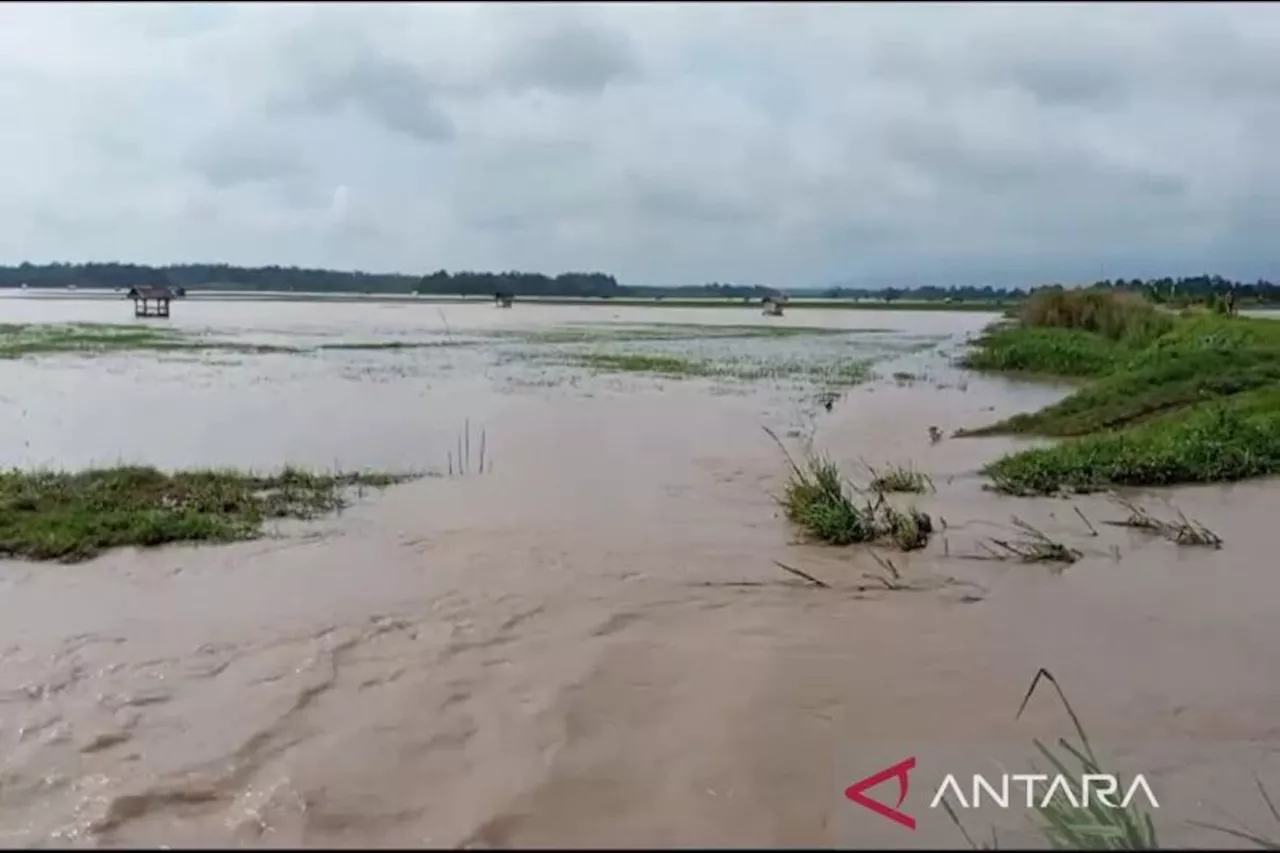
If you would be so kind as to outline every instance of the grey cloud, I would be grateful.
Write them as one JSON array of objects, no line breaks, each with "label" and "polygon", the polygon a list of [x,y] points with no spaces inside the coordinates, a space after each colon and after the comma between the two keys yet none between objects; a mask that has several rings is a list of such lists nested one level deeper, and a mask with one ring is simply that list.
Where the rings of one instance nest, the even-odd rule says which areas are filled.
[{"label": "grey cloud", "polygon": [[592,26],[579,22],[564,22],[544,32],[536,32],[514,45],[510,54],[501,61],[498,73],[499,79],[514,87],[540,87],[555,91],[574,94],[601,93],[608,84],[639,74],[639,64],[629,41],[622,35],[599,26]]},{"label": "grey cloud", "polygon": [[[230,261],[425,271],[442,268],[606,269],[627,281],[680,283],[707,279],[781,282],[1074,280],[1107,271],[1140,276],[1212,269],[1238,276],[1280,276],[1270,248],[1280,213],[1280,166],[1272,152],[1280,127],[1280,10],[1264,4],[886,5],[856,4],[518,6],[497,4],[100,6],[70,13],[36,5],[0,7],[0,109],[24,119],[0,139],[0,261],[98,256],[153,261],[220,258]],[[349,187],[340,217],[331,202],[338,187]]]},{"label": "grey cloud", "polygon": [[239,135],[229,135],[206,143],[189,156],[189,163],[194,170],[205,177],[214,187],[224,188],[246,183],[271,182],[293,177],[305,173],[299,149],[260,143]]},{"label": "grey cloud", "polygon": [[407,62],[366,55],[357,58],[344,68],[309,81],[306,96],[312,107],[323,110],[333,110],[350,104],[391,130],[425,143],[441,142],[452,138],[456,132],[452,121],[437,105],[435,92],[429,80]]}]

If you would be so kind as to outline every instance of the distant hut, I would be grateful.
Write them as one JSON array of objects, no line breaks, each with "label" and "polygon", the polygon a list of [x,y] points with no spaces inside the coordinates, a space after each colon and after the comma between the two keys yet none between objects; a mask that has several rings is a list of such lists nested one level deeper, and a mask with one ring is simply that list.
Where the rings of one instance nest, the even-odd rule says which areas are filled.
[{"label": "distant hut", "polygon": [[770,296],[763,298],[762,302],[763,308],[762,315],[769,316],[782,316],[784,304],[783,300]]},{"label": "distant hut", "polygon": [[514,300],[514,294],[503,292],[496,292],[494,295],[494,301],[496,306],[503,308],[511,308]]},{"label": "distant hut", "polygon": [[135,317],[153,317],[168,318],[170,314],[170,303],[174,296],[173,292],[168,288],[151,286],[135,287],[126,294],[126,298],[133,300],[135,309]]}]

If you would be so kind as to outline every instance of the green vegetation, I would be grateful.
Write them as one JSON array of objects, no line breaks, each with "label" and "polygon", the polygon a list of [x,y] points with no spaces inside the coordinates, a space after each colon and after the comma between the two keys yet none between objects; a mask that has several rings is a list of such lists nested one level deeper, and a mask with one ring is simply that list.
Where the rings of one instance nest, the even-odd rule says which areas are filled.
[{"label": "green vegetation", "polygon": [[776,435],[765,430],[783,450],[791,466],[791,475],[779,500],[789,521],[801,527],[815,539],[837,546],[886,541],[905,551],[924,548],[934,528],[930,516],[913,508],[901,510],[889,505],[880,494],[859,503],[855,502],[838,467],[833,461],[816,454],[807,454],[803,470],[791,457]]},{"label": "green vegetation", "polygon": [[[1137,799],[1128,806],[1107,806],[1096,796],[1087,804],[1076,804],[1063,792],[1057,791],[1051,800],[1038,806],[1039,831],[1054,850],[1157,850],[1161,848],[1152,813],[1137,805]],[[1031,742],[1052,767],[1053,772],[1069,780],[1082,779],[1087,775],[1116,776],[1118,790],[1128,790],[1128,783],[1119,775],[1104,770],[1083,726],[1056,679],[1048,670],[1040,668],[1034,678],[1015,716],[1020,718],[1041,680],[1051,683],[1071,721],[1076,741],[1061,736],[1052,747],[1037,738]],[[1264,850],[1280,850],[1280,839],[1249,830],[1191,819],[1189,825],[1213,831]],[[996,850],[1000,846],[993,830],[991,844],[978,844],[968,833],[950,803],[944,798],[940,804],[973,850]],[[1280,810],[1260,779],[1255,777],[1256,787],[1273,821],[1280,826]]]},{"label": "green vegetation", "polygon": [[885,469],[875,469],[868,465],[872,478],[869,486],[873,491],[885,493],[922,493],[935,490],[932,482],[928,475],[915,469],[909,465],[892,465]]},{"label": "green vegetation", "polygon": [[71,324],[64,325],[42,324],[37,325],[17,324],[0,325],[0,358],[14,358],[35,354],[82,351],[96,352],[120,350],[155,349],[175,347],[181,345],[181,340],[167,329],[141,325]]},{"label": "green vegetation", "polygon": [[867,380],[871,376],[870,363],[863,361],[847,361],[831,364],[791,360],[719,360],[697,359],[676,355],[629,353],[577,353],[564,356],[568,363],[601,371],[647,373],[670,378],[684,378],[705,377],[754,381],[771,379],[802,378],[820,380],[833,385],[854,385]]},{"label": "green vegetation", "polygon": [[296,352],[288,347],[196,339],[179,334],[171,329],[148,325],[74,323],[70,324],[0,324],[0,358],[18,358],[26,356],[65,353],[95,354],[147,350],[154,351],[217,350],[258,353]]},{"label": "green vegetation", "polygon": [[167,474],[150,467],[122,467],[75,472],[15,471],[0,474],[0,556],[41,560],[82,561],[112,547],[153,546],[175,542],[228,542],[258,537],[265,520],[286,518],[307,519],[342,508],[348,488],[381,488],[412,478],[408,475],[377,473],[316,474],[289,468],[274,476],[201,469]]},{"label": "green vegetation", "polygon": [[[1066,793],[1058,790],[1048,802],[1037,806],[1040,832],[1055,850],[1154,850],[1160,847],[1151,813],[1132,803],[1127,806],[1107,806],[1098,796],[1076,805]],[[1050,764],[1054,773],[1068,780],[1079,780],[1088,775],[1112,775],[1103,770],[1086,732],[1056,679],[1048,670],[1040,668],[1024,697],[1015,717],[1020,717],[1042,680],[1052,684],[1073,725],[1077,740],[1073,742],[1065,737],[1058,738],[1055,750],[1037,738],[1032,741],[1036,749]],[[976,845],[963,826],[951,805],[944,800],[943,805],[948,815],[973,849],[997,849],[996,838],[990,847]],[[1117,775],[1118,789],[1127,790],[1126,782]]]},{"label": "green vegetation", "polygon": [[980,341],[967,363],[976,367],[1012,367],[1025,372],[1088,378],[1093,381],[1056,404],[961,435],[1026,434],[1069,439],[1055,446],[1024,451],[1000,458],[985,469],[998,490],[1018,494],[1042,494],[1063,490],[1088,491],[1114,486],[1143,486],[1231,481],[1280,472],[1280,324],[1270,320],[1227,316],[1209,312],[1181,316],[1121,294],[1051,292],[1029,299],[1014,326],[993,331]]},{"label": "green vegetation", "polygon": [[842,335],[849,334],[887,333],[888,329],[863,329],[754,325],[662,324],[642,325],[620,324],[581,324],[532,331],[522,330],[489,330],[478,334],[502,338],[513,338],[532,344],[566,344],[608,341],[674,341],[704,339],[779,338]]}]

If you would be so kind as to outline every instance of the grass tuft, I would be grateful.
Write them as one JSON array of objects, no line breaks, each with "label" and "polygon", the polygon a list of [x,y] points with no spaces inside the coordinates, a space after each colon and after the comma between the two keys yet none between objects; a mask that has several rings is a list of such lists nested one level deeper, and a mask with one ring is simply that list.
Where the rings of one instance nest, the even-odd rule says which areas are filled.
[{"label": "grass tuft", "polygon": [[852,488],[848,486],[837,465],[827,457],[811,452],[807,453],[803,469],[790,455],[776,434],[765,426],[764,431],[782,448],[792,472],[779,501],[789,521],[803,528],[813,538],[834,545],[843,545],[886,541],[905,551],[926,547],[933,530],[932,520],[927,514],[913,508],[902,510],[888,504],[882,494],[876,493],[874,499],[855,501]]},{"label": "grass tuft", "polygon": [[916,493],[935,492],[936,488],[928,475],[915,469],[910,465],[894,465],[878,470],[864,462],[872,476],[869,486],[872,490],[882,493]]},{"label": "grass tuft", "polygon": [[[1158,850],[1158,840],[1151,814],[1134,805],[1108,808],[1094,801],[1088,807],[1074,805],[1061,793],[1056,793],[1054,799],[1037,811],[1042,820],[1041,832],[1056,849]],[[1079,742],[1073,743],[1066,738],[1058,738],[1056,753],[1037,738],[1032,742],[1058,773],[1069,778],[1077,778],[1087,774],[1101,774],[1100,765],[1083,727],[1056,679],[1048,670],[1041,668],[1036,674],[1022,701],[1016,716],[1020,717],[1042,680],[1051,683],[1072,722]],[[1079,770],[1073,773],[1066,766],[1073,762],[1079,765]]]}]

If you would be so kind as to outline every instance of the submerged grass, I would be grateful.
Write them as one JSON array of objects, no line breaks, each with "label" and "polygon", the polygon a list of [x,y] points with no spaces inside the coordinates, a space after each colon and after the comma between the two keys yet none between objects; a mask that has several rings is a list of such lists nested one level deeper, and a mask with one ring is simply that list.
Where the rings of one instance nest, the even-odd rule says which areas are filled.
[{"label": "submerged grass", "polygon": [[930,515],[914,508],[898,509],[887,503],[882,494],[876,493],[873,499],[855,500],[853,489],[847,485],[839,468],[832,460],[812,452],[807,453],[802,468],[790,455],[776,434],[765,427],[766,433],[780,446],[790,465],[791,474],[779,500],[789,521],[801,527],[813,538],[836,546],[887,541],[904,552],[926,547],[934,529]]},{"label": "submerged grass", "polygon": [[246,353],[289,353],[299,351],[292,347],[195,338],[164,327],[141,324],[70,323],[66,324],[14,324],[0,325],[0,358],[14,359],[27,356],[65,353],[98,354],[133,351],[183,351],[216,350]]},{"label": "submerged grass", "polygon": [[564,357],[571,364],[600,371],[649,374],[670,378],[713,378],[748,381],[796,378],[823,382],[832,386],[856,385],[871,378],[871,362],[852,360],[828,364],[799,360],[705,359],[665,354],[593,352],[569,354]]},{"label": "submerged grass", "polygon": [[0,474],[0,556],[39,560],[82,561],[112,547],[151,546],[177,542],[228,542],[258,537],[265,520],[289,518],[308,519],[343,507],[349,488],[381,488],[410,479],[413,475],[378,473],[317,474],[288,467],[273,476],[218,470],[197,470],[166,473],[153,468],[130,466],[74,472],[16,470]]},{"label": "submerged grass", "polygon": [[873,491],[884,493],[924,493],[936,490],[931,478],[926,474],[908,465],[892,465],[882,469],[877,469],[869,465],[866,465],[872,476],[870,487]]},{"label": "submerged grass", "polygon": [[[1069,303],[1058,293],[1047,307],[1038,308],[1034,298],[1023,307],[1021,324],[989,332],[965,361],[969,366],[1093,379],[1090,383],[1054,405],[958,435],[1027,434],[1071,439],[1055,446],[1024,451],[1000,458],[985,469],[998,490],[1017,494],[1044,494],[1062,490],[1085,491],[1115,486],[1142,486],[1232,481],[1280,472],[1280,323],[1271,320],[1203,314],[1179,317],[1129,295],[1086,294]],[[1063,304],[1077,305],[1073,313],[1061,308]]]}]

